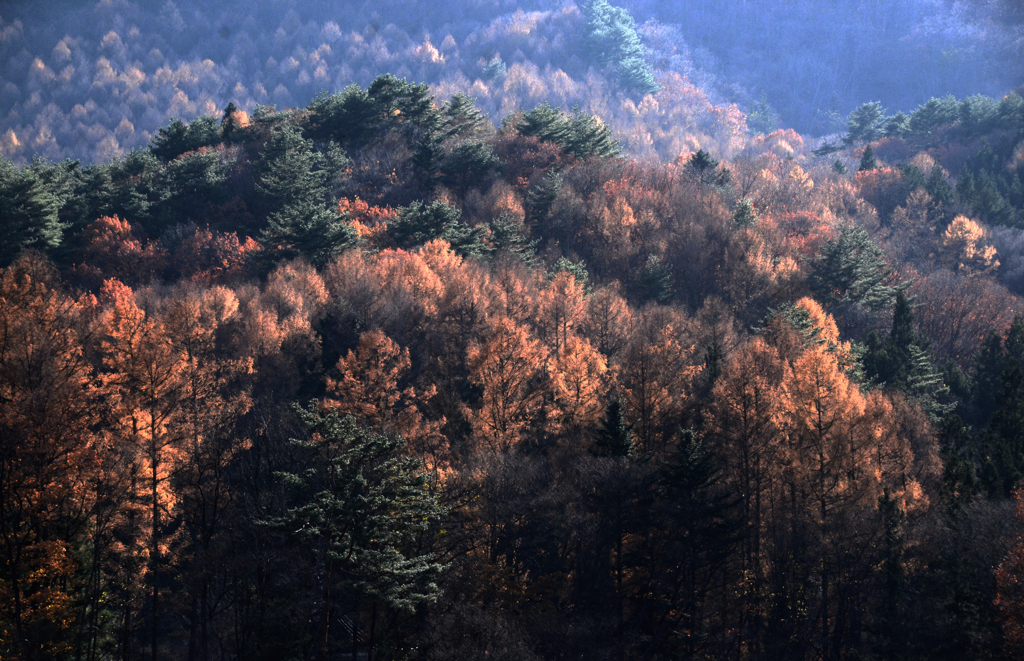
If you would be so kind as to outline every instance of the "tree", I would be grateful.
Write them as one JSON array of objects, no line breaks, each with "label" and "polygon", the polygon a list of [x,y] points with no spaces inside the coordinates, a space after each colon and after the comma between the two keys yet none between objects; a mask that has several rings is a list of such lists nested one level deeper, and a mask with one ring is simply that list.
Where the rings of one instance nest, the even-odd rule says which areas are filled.
[{"label": "tree", "polygon": [[328,199],[328,179],[343,169],[345,161],[339,150],[327,155],[314,151],[312,141],[303,138],[297,127],[286,127],[275,131],[262,154],[259,166],[260,176],[256,189],[271,210],[268,216],[268,227],[264,230],[261,240],[272,258],[293,258],[301,254],[317,265],[322,265],[354,244],[356,237],[353,229],[338,213],[333,201]]},{"label": "tree", "polygon": [[631,431],[631,425],[627,423],[622,402],[618,397],[612,397],[607,403],[603,420],[594,437],[593,452],[598,456],[621,457],[627,457],[632,449],[633,439]]},{"label": "tree", "polygon": [[114,404],[115,434],[123,445],[132,476],[128,499],[138,504],[144,532],[131,530],[128,534],[144,534],[147,562],[146,581],[150,594],[150,638],[152,659],[158,659],[163,573],[165,562],[164,551],[176,512],[177,498],[169,482],[184,460],[182,444],[186,438],[184,420],[183,391],[187,387],[185,358],[165,325],[139,307],[133,291],[118,281],[106,281],[102,294],[109,305],[101,321],[102,337],[100,348],[106,385],[110,390]]},{"label": "tree", "polygon": [[101,464],[103,449],[97,430],[101,417],[95,399],[101,393],[82,343],[83,315],[89,300],[77,301],[60,290],[56,272],[37,255],[27,254],[0,273],[0,656],[17,659],[46,659],[67,656],[72,648],[72,631],[78,617],[73,598],[79,586],[76,558],[88,552],[86,532],[96,499],[95,485],[107,467]]},{"label": "tree", "polygon": [[[436,581],[443,567],[431,554],[416,551],[416,542],[445,511],[429,491],[418,459],[402,456],[403,438],[362,429],[351,416],[342,417],[335,412],[320,414],[315,403],[304,409],[297,409],[309,438],[292,442],[310,459],[310,468],[300,473],[284,472],[281,477],[289,492],[286,511],[266,521],[267,526],[284,532],[304,546],[322,568],[318,631],[319,654],[323,659],[333,654],[339,636],[333,631],[341,624],[331,618],[336,604],[347,599],[358,622],[362,600],[370,601],[371,613],[369,649],[373,649],[378,606],[406,612],[437,598],[440,592]],[[350,627],[353,659],[358,653],[358,626]]]},{"label": "tree", "polygon": [[869,143],[865,148],[861,158],[860,164],[858,168],[858,172],[865,172],[877,169],[878,165],[877,161],[875,158],[873,150]]},{"label": "tree", "polygon": [[587,0],[582,8],[587,21],[587,40],[590,51],[612,74],[616,82],[628,93],[641,96],[657,92],[661,88],[654,80],[652,69],[646,60],[645,50],[635,29],[635,21],[626,9],[609,4],[606,0]]},{"label": "tree", "polygon": [[[1018,534],[1008,555],[1000,564],[996,573],[998,588],[995,604],[1002,614],[1002,626],[1005,639],[1005,650],[1014,657],[1019,657],[1024,651],[1024,536]],[[1019,489],[1016,493],[1016,517],[1019,524],[1024,524],[1024,499]]]},{"label": "tree", "polygon": [[389,224],[388,229],[397,244],[404,248],[411,248],[435,239],[445,240],[460,255],[477,257],[485,255],[486,249],[482,242],[483,229],[478,227],[471,228],[461,221],[461,210],[447,203],[439,200],[426,205],[420,202],[415,202],[399,209],[397,218]]},{"label": "tree", "polygon": [[733,220],[737,227],[742,228],[747,228],[754,227],[758,220],[756,212],[750,199],[745,197],[739,199],[736,204],[733,214]]},{"label": "tree", "polygon": [[880,102],[870,102],[861,105],[849,114],[847,123],[848,133],[844,140],[844,144],[851,145],[859,142],[868,143],[879,139],[883,136],[884,111]]},{"label": "tree", "polygon": [[506,317],[494,322],[486,339],[482,342],[470,345],[467,356],[470,382],[482,389],[480,408],[468,411],[468,415],[475,431],[492,451],[507,451],[519,443],[525,427],[532,422],[541,402],[543,391],[539,386],[542,380],[547,351],[541,343],[532,337],[526,329]]},{"label": "tree", "polygon": [[48,250],[58,247],[62,240],[64,227],[58,216],[58,212],[63,203],[57,196],[52,193],[32,168],[18,168],[5,157],[0,156],[0,233],[4,237],[0,245],[0,265],[7,265],[24,249]]},{"label": "tree", "polygon": [[812,288],[828,301],[845,302],[864,305],[870,308],[878,309],[890,306],[898,290],[905,289],[906,285],[891,286],[894,275],[888,264],[882,251],[871,239],[866,230],[854,225],[845,225],[840,230],[839,236],[823,245],[813,264],[813,271],[809,280]]}]

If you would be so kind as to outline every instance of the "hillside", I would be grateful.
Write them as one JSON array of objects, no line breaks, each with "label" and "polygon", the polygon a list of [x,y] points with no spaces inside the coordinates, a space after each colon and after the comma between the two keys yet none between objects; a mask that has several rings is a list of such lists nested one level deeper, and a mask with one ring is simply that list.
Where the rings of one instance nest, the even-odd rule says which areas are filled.
[{"label": "hillside", "polygon": [[[680,14],[640,23],[607,2],[547,9],[479,3],[455,21],[408,12],[370,41],[338,25],[359,25],[370,9],[337,7],[335,44],[320,52],[327,84],[297,35],[325,35],[317,4],[266,3],[251,16],[167,1],[156,18],[131,2],[102,2],[46,23],[24,7],[19,28],[5,15],[3,43],[42,43],[75,21],[109,38],[111,81],[67,89],[97,128],[74,143],[59,129],[34,152],[23,144],[0,163],[0,656],[13,659],[676,659],[1015,659],[1022,654],[1024,543],[1024,99],[983,69],[960,97],[911,89],[859,98],[823,137],[760,123],[782,117],[731,96],[718,75],[746,62],[742,48],[713,66],[681,48],[670,69],[649,46]],[[111,99],[153,110],[150,129],[110,135]],[[977,45],[1015,34],[1013,4],[988,3],[971,19],[992,21]],[[125,65],[161,38],[160,54],[178,64],[131,86]],[[155,99],[180,93],[202,105],[172,121]],[[241,56],[238,45],[272,23],[271,51]],[[269,104],[252,81],[298,81]],[[237,69],[245,67],[247,96],[221,97]],[[902,31],[921,25],[924,2],[904,5]],[[205,69],[188,64],[214,44],[221,50]],[[871,13],[836,22],[840,33],[870,20]],[[599,45],[612,56],[571,63]],[[31,98],[13,114],[33,117]],[[711,10],[694,2],[688,21]]]}]

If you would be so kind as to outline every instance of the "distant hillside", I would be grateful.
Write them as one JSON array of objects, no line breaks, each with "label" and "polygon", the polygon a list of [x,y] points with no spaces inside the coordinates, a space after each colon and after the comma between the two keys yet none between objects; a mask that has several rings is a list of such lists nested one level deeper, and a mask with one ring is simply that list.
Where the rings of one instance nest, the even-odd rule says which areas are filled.
[{"label": "distant hillside", "polygon": [[[493,121],[546,101],[568,110],[576,105],[608,122],[630,155],[670,160],[698,146],[729,152],[747,126],[764,134],[783,125],[822,135],[842,128],[842,118],[863,99],[879,99],[889,108],[906,110],[945,93],[999,95],[1022,82],[1021,28],[1015,14],[998,3],[951,4],[935,0],[863,5],[860,1],[776,3],[721,2],[657,3],[623,0],[620,7],[631,12],[635,32],[618,10],[604,2],[564,3],[459,2],[438,11],[427,2],[335,3],[280,0],[252,6],[231,0],[212,4],[186,0],[157,3],[105,0],[101,2],[7,2],[0,10],[0,153],[20,163],[36,155],[99,162],[147,145],[158,128],[175,119],[220,113],[229,102],[251,113],[259,103],[283,108],[306,105],[318,92],[339,90],[352,83],[365,85],[382,72],[429,83],[443,99],[457,91],[470,93]],[[648,103],[629,72],[638,65],[650,67],[664,91]],[[637,130],[638,118],[657,126]]]}]

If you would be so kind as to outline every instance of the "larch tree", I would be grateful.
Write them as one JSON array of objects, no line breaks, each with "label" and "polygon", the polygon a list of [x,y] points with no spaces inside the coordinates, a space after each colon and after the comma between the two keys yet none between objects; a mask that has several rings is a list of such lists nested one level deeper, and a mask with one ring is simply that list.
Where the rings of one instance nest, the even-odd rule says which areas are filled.
[{"label": "larch tree", "polygon": [[95,398],[100,391],[82,345],[82,318],[89,301],[78,301],[60,290],[55,271],[37,255],[26,255],[0,273],[0,657],[20,659],[53,658],[71,652],[71,629],[75,624],[76,555],[87,551],[86,529],[96,497],[94,485],[101,473],[100,459],[102,448],[94,429],[99,419]]},{"label": "larch tree", "polygon": [[494,322],[486,338],[482,342],[471,344],[468,353],[469,381],[482,390],[480,406],[467,412],[474,429],[484,446],[493,451],[507,451],[519,443],[526,427],[532,423],[541,403],[543,390],[540,386],[544,377],[544,367],[548,352],[538,340],[534,339],[527,329],[505,317]]}]

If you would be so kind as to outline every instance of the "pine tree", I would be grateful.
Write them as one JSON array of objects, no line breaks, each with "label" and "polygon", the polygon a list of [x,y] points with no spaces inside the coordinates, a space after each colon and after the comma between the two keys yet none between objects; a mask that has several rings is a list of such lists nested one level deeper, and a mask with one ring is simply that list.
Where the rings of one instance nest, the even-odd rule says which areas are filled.
[{"label": "pine tree", "polygon": [[657,92],[661,88],[654,80],[652,68],[646,60],[646,53],[635,28],[635,21],[626,9],[610,5],[606,0],[588,0],[582,7],[587,23],[587,42],[592,53],[609,71],[615,80],[626,92],[641,96]]},{"label": "pine tree", "polygon": [[844,140],[844,144],[851,145],[861,142],[869,143],[882,137],[885,112],[879,102],[870,102],[861,105],[850,113],[847,124],[848,133]]},{"label": "pine tree", "polygon": [[905,285],[894,286],[887,283],[894,277],[881,249],[873,242],[865,229],[851,224],[841,227],[839,236],[823,245],[812,266],[813,272],[809,279],[812,288],[827,301],[846,302],[865,305],[875,310],[891,306],[898,290],[905,289]]},{"label": "pine tree", "polygon": [[757,222],[757,215],[752,203],[748,198],[740,198],[737,202],[733,215],[733,220],[737,227],[743,228],[747,228],[755,226]]},{"label": "pine tree", "polygon": [[274,210],[268,216],[268,226],[261,237],[271,259],[290,258],[303,255],[316,265],[321,265],[355,244],[355,232],[338,213],[329,197],[328,180],[331,173],[327,167],[340,168],[341,164],[314,150],[312,142],[303,138],[297,127],[287,127],[275,131],[261,156],[259,181],[256,188],[267,205]]},{"label": "pine tree", "polygon": [[617,397],[611,399],[606,406],[605,414],[600,427],[595,435],[593,451],[597,456],[624,457],[630,453],[633,443],[633,438],[630,424],[626,421],[624,409],[621,401]]},{"label": "pine tree", "polygon": [[388,229],[399,247],[410,248],[425,243],[433,239],[442,239],[448,242],[456,252],[465,256],[479,257],[487,255],[487,248],[482,242],[484,229],[480,227],[471,228],[461,221],[461,210],[441,201],[434,201],[429,206],[419,202],[415,202],[399,210],[398,218],[389,223]]},{"label": "pine tree", "polygon": [[313,402],[308,409],[297,409],[309,438],[292,442],[309,457],[311,468],[301,473],[281,473],[281,478],[291,493],[286,510],[264,524],[285,532],[311,554],[322,568],[319,634],[320,655],[325,658],[331,648],[330,614],[334,603],[339,600],[338,590],[390,609],[411,612],[418,606],[436,599],[440,592],[436,582],[442,568],[432,555],[415,551],[415,541],[444,511],[430,492],[419,460],[403,455],[404,439],[362,429],[351,416],[342,417],[334,413],[321,414]]},{"label": "pine tree", "polygon": [[878,165],[874,155],[873,150],[869,143],[865,148],[858,169],[861,172],[877,169]]},{"label": "pine tree", "polygon": [[20,169],[4,157],[0,156],[0,238],[0,266],[12,262],[20,251],[31,248],[45,250],[56,248],[62,241],[64,228],[57,214],[62,204],[61,200],[51,192],[33,168]]},{"label": "pine tree", "polygon": [[663,263],[658,255],[648,255],[645,265],[640,274],[639,285],[640,292],[644,299],[656,302],[660,304],[665,304],[669,302],[674,294],[671,266]]}]

